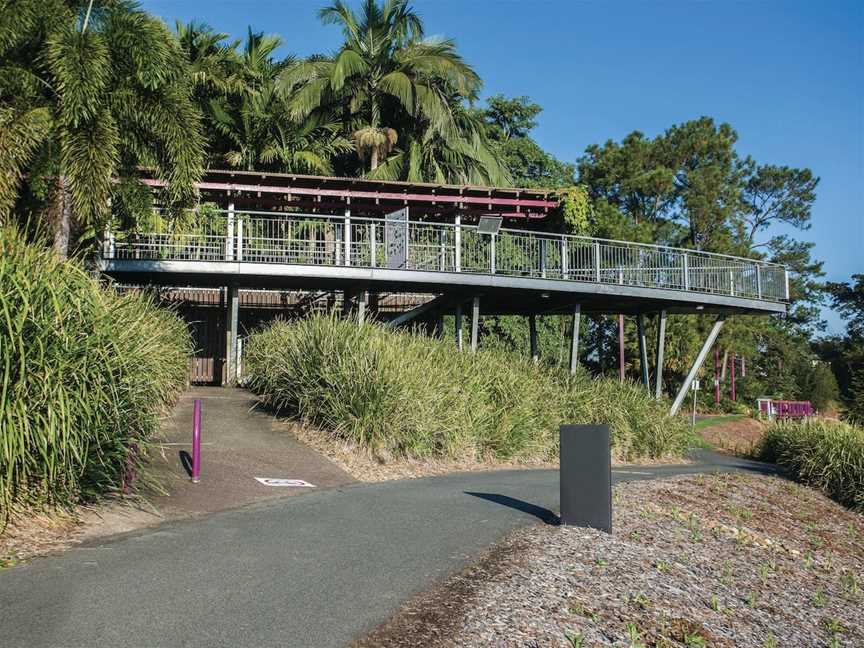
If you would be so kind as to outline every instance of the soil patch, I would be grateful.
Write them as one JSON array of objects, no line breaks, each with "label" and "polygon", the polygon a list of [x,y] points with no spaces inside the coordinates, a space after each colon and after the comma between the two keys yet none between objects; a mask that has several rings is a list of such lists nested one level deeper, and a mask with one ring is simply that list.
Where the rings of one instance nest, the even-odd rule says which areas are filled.
[{"label": "soil patch", "polygon": [[719,451],[744,456],[751,456],[753,449],[761,438],[766,427],[763,422],[749,417],[730,417],[728,421],[720,419],[716,422],[697,430],[698,434],[713,447]]},{"label": "soil patch", "polygon": [[518,531],[462,573],[407,604],[393,619],[356,644],[360,646],[677,646],[862,646],[864,637],[864,516],[848,511],[817,492],[776,477],[730,474],[715,476],[690,476],[623,484],[615,487],[614,535],[578,528],[539,526]]}]

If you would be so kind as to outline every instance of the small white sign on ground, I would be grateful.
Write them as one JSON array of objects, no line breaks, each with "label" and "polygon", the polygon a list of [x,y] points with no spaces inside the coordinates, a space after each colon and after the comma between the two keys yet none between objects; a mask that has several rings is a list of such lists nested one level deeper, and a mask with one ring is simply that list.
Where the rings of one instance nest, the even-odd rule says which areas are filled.
[{"label": "small white sign on ground", "polygon": [[299,487],[314,488],[314,485],[304,480],[300,479],[268,478],[255,477],[256,480],[262,484],[267,486],[282,487]]}]

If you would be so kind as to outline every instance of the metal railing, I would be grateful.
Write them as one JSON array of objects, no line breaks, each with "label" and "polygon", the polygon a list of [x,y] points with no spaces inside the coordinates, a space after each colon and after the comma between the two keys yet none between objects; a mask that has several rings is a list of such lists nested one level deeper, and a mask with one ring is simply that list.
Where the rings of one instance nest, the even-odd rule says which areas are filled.
[{"label": "metal railing", "polygon": [[212,261],[364,267],[459,273],[493,274],[668,289],[780,302],[789,300],[787,271],[783,266],[752,259],[646,244],[502,228],[497,235],[482,234],[475,225],[449,224],[375,218],[284,213],[227,211],[209,215],[182,226],[168,218],[158,219],[147,233],[105,231],[101,255],[106,259],[136,259]]}]

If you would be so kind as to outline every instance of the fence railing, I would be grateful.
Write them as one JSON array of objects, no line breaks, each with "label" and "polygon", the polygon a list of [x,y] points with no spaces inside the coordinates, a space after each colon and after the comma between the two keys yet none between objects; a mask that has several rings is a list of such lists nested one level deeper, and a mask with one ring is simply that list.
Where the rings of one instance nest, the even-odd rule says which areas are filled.
[{"label": "fence railing", "polygon": [[155,218],[153,225],[142,232],[105,231],[102,249],[102,258],[213,261],[367,267],[459,273],[493,274],[669,289],[781,302],[788,300],[788,274],[783,266],[762,261],[670,247],[521,230],[502,229],[495,235],[481,233],[475,225],[431,223],[397,218],[375,218],[237,211],[213,213],[197,218],[191,225],[167,218]]}]

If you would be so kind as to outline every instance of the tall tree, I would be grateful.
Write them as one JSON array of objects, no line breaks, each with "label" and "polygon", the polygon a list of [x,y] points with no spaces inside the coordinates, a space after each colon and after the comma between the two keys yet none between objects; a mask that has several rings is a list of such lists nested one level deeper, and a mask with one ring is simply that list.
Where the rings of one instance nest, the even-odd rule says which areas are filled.
[{"label": "tall tree", "polygon": [[312,58],[284,72],[280,80],[282,90],[291,97],[292,110],[297,119],[303,119],[317,111],[331,111],[340,116],[350,131],[361,161],[368,162],[368,171],[374,172],[404,134],[399,132],[400,126],[420,119],[443,138],[452,138],[458,135],[457,118],[451,98],[453,94],[470,100],[476,97],[481,84],[478,74],[457,54],[454,42],[446,39],[424,39],[423,22],[404,0],[364,0],[358,14],[340,0],[333,4],[322,9],[319,15],[325,24],[338,24],[342,29],[345,41],[333,58]]},{"label": "tall tree", "polygon": [[575,182],[575,165],[561,161],[542,149],[530,135],[531,131],[537,126],[537,119],[543,108],[526,97],[507,98],[502,95],[494,95],[487,100],[487,107],[481,112],[486,124],[487,136],[502,164],[508,171],[515,185],[524,187],[560,188],[573,186]]},{"label": "tall tree", "polygon": [[25,174],[30,188],[46,187],[47,212],[53,225],[55,249],[60,256],[68,255],[73,223],[91,235],[106,218],[113,178],[134,175],[137,164],[154,167],[156,175],[167,182],[166,200],[178,203],[190,201],[202,169],[203,141],[199,120],[192,98],[188,63],[174,36],[161,21],[138,9],[137,3],[121,0],[76,1],[72,0],[5,0],[0,7],[5,28],[0,31],[0,118],[3,122],[0,140],[22,141],[25,146],[19,151],[0,150],[0,168],[7,178],[1,184],[0,209],[9,209]]},{"label": "tall tree", "polygon": [[864,274],[854,274],[849,282],[833,282],[827,284],[833,306],[846,322],[845,335],[826,338],[816,343],[816,347],[823,359],[830,363],[848,410],[850,417],[864,423]]},{"label": "tall tree", "polygon": [[820,179],[814,176],[811,170],[772,165],[757,165],[749,156],[742,163],[744,182],[741,195],[742,204],[740,218],[743,229],[741,235],[752,250],[760,245],[756,240],[757,234],[780,222],[802,230],[809,229],[812,205],[816,197],[815,191]]}]

